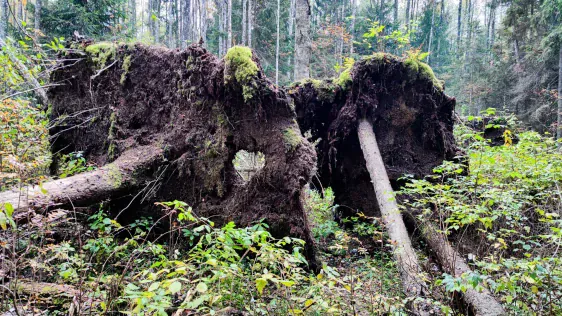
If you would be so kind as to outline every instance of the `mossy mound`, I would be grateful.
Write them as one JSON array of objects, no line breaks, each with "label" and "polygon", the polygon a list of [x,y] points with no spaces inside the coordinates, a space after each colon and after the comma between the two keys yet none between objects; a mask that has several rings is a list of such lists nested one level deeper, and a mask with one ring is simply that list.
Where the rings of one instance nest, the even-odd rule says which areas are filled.
[{"label": "mossy mound", "polygon": [[255,86],[252,82],[256,75],[258,74],[259,68],[256,63],[252,59],[252,52],[250,48],[242,46],[235,46],[230,48],[224,58],[226,66],[225,77],[225,84],[230,84],[234,78],[237,84],[241,85],[243,90],[243,94],[245,101],[250,100],[254,94]]}]

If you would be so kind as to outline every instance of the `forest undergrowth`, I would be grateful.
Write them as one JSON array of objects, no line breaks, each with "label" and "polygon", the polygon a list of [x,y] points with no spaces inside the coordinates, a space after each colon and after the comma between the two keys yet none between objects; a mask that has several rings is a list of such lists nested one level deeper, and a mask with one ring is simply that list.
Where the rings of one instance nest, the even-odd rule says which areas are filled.
[{"label": "forest undergrowth", "polygon": [[[160,213],[151,218],[138,218],[125,224],[105,202],[93,208],[53,209],[44,212],[14,213],[14,205],[0,204],[0,311],[13,315],[86,315],[109,314],[149,315],[194,315],[262,314],[351,315],[406,314],[410,300],[430,300],[444,314],[467,314],[456,304],[459,296],[469,288],[489,288],[511,315],[554,315],[562,313],[562,275],[560,249],[562,235],[561,206],[562,157],[553,136],[527,130],[511,117],[495,122],[496,113],[490,108],[480,117],[468,117],[455,130],[457,141],[466,153],[467,164],[448,162],[435,169],[435,175],[420,180],[404,175],[404,185],[397,197],[406,213],[431,221],[445,233],[470,264],[473,272],[457,278],[443,273],[414,228],[413,240],[427,273],[423,275],[429,285],[427,298],[405,298],[401,292],[399,275],[381,220],[360,214],[346,219],[339,218],[338,210],[346,205],[333,205],[334,195],[329,188],[308,191],[306,202],[309,218],[323,266],[319,273],[310,272],[302,252],[304,241],[288,237],[278,239],[269,234],[267,223],[256,223],[250,227],[237,227],[231,222],[220,228],[182,201],[159,202]],[[40,109],[31,100],[15,95],[0,100],[1,190],[28,183],[39,184],[45,180],[50,161],[48,129],[54,124],[46,119],[48,109]],[[62,178],[97,168],[78,152],[60,158],[56,177]],[[0,71],[3,81],[2,92],[17,90],[25,82],[9,64],[3,62]],[[486,128],[502,128],[503,145],[493,146],[480,132]],[[39,76],[39,70],[29,67]]]}]

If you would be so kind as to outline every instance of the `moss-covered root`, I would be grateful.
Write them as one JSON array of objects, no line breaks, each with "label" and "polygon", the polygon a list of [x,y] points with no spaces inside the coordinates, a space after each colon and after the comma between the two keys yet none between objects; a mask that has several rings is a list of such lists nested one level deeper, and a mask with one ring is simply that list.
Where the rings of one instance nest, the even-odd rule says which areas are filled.
[{"label": "moss-covered root", "polygon": [[229,49],[225,57],[226,68],[225,73],[224,80],[227,85],[234,83],[241,85],[243,93],[244,100],[248,101],[253,98],[255,91],[255,85],[253,81],[258,73],[259,69],[256,63],[252,59],[252,52],[250,48],[241,46],[236,46]]}]

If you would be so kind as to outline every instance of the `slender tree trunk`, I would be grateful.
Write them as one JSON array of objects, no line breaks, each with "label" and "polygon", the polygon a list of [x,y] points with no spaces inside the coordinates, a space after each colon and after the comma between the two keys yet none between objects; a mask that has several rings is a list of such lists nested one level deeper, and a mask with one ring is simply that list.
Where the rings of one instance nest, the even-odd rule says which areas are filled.
[{"label": "slender tree trunk", "polygon": [[227,30],[228,28],[227,44],[226,49],[229,49],[232,45],[233,44],[232,37],[232,0],[228,0],[227,15]]},{"label": "slender tree trunk", "polygon": [[[244,46],[248,45],[246,44],[247,38],[247,0],[242,0],[242,45]],[[279,17],[278,20],[279,22]]]},{"label": "slender tree trunk", "polygon": [[560,41],[560,44],[558,60],[558,129],[556,133],[556,138],[559,142],[558,141],[558,148],[562,148],[562,143],[559,143],[562,139],[562,41]]},{"label": "slender tree trunk", "polygon": [[457,23],[457,50],[460,50],[461,43],[462,25],[462,1],[464,0],[459,0],[458,8]]},{"label": "slender tree trunk", "polygon": [[277,21],[276,19],[277,24],[277,28],[276,49],[276,72],[275,79],[276,85],[278,85],[279,79],[279,63],[280,43],[280,17],[281,9],[280,0],[277,0]]},{"label": "slender tree trunk", "polygon": [[298,81],[302,79],[310,77],[310,61],[311,49],[310,26],[311,8],[308,0],[296,0],[296,12],[295,47],[294,70],[294,80]]},{"label": "slender tree trunk", "polygon": [[429,39],[428,46],[428,50],[429,56],[428,54],[427,61],[429,65],[431,59],[431,55],[432,51],[431,52],[432,47],[433,35],[434,29],[435,9],[435,4],[436,4],[435,0],[433,0],[432,3],[432,14],[431,21]]},{"label": "slender tree trunk", "polygon": [[394,0],[394,8],[393,23],[394,23],[396,28],[399,28],[398,17],[398,12],[399,2],[398,0]]},{"label": "slender tree trunk", "polygon": [[0,0],[0,9],[1,13],[0,18],[0,39],[4,40],[7,36],[8,30],[8,23],[9,17],[8,13],[9,9],[9,5],[8,0]]},{"label": "slender tree trunk", "polygon": [[[136,0],[129,0],[129,10],[130,18],[129,16],[130,22],[130,26],[131,38],[135,39],[136,37],[137,32],[136,23]],[[38,1],[42,1],[40,0],[35,0]]]},{"label": "slender tree trunk", "polygon": [[34,21],[35,26],[34,26],[36,30],[40,30],[41,28],[41,16],[42,0],[36,0],[35,4],[35,8]]},{"label": "slender tree trunk", "polygon": [[380,0],[379,15],[379,21],[381,25],[385,24],[384,8],[384,4],[385,4],[384,0]]},{"label": "slender tree trunk", "polygon": [[406,7],[405,15],[406,25],[409,30],[410,20],[410,13],[411,1],[413,0],[407,0]]},{"label": "slender tree trunk", "polygon": [[[27,67],[15,56],[9,50],[5,50],[10,60],[16,68],[18,72],[33,89],[34,92],[39,101],[46,107],[49,103],[46,91],[40,84],[37,79],[33,76]],[[7,45],[4,40],[5,39],[0,38],[0,50]]]},{"label": "slender tree trunk", "polygon": [[252,39],[254,23],[254,13],[253,0],[248,0],[248,30],[247,28],[248,36],[248,44],[247,42],[248,47],[253,47],[252,43]]},{"label": "slender tree trunk", "polygon": [[394,196],[393,191],[378,146],[372,124],[367,119],[360,119],[358,129],[358,136],[368,171],[374,188],[377,205],[378,205],[382,216],[382,220],[388,233],[400,274],[404,293],[409,297],[420,297],[425,287],[425,282],[421,280],[419,275],[421,271],[416,254],[413,248],[399,209]]},{"label": "slender tree trunk", "polygon": [[[350,58],[354,53],[354,44],[355,26],[357,11],[357,7],[356,0],[351,0],[352,12],[351,28],[350,33],[351,33],[350,44]],[[397,21],[397,10],[395,10],[395,18]],[[396,5],[398,0],[395,0]]]}]

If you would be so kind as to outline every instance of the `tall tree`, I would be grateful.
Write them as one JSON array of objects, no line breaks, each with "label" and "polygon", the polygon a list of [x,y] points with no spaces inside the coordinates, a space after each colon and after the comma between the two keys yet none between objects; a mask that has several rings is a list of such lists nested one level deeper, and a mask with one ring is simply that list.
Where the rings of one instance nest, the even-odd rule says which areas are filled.
[{"label": "tall tree", "polygon": [[281,7],[280,0],[277,0],[277,15],[276,20],[277,24],[277,28],[276,49],[276,73],[275,75],[276,85],[278,85],[279,79],[279,66],[280,38],[280,17]]},{"label": "tall tree", "polygon": [[8,25],[8,15],[9,5],[8,0],[0,0],[0,9],[1,13],[0,18],[0,39],[4,39],[7,37]]},{"label": "tall tree", "polygon": [[34,22],[34,26],[36,30],[40,30],[41,28],[41,14],[42,0],[36,0],[35,3]]},{"label": "tall tree", "polygon": [[562,139],[562,39],[560,42],[560,48],[558,48],[559,52],[558,61],[558,128],[556,132],[556,138],[558,141],[558,148],[562,148],[562,143],[560,142]]},{"label": "tall tree", "polygon": [[247,28],[248,36],[248,44],[246,44],[250,47],[252,47],[252,37],[254,25],[254,11],[253,0],[248,0],[248,30]]},{"label": "tall tree", "polygon": [[295,20],[296,24],[295,37],[295,47],[294,70],[294,80],[296,81],[310,77],[310,63],[311,47],[310,26],[311,8],[308,0],[296,0],[296,15]]},{"label": "tall tree", "polygon": [[232,0],[228,0],[227,13],[227,33],[228,31],[227,40],[227,44],[226,49],[229,49],[232,45]]},{"label": "tall tree", "polygon": [[[354,40],[355,26],[357,11],[357,7],[356,0],[351,0],[352,13],[351,26],[350,31],[351,35],[350,40],[350,58],[354,53]],[[395,23],[397,19],[397,8],[395,11]],[[395,0],[396,8],[398,0]]]},{"label": "tall tree", "polygon": [[463,0],[459,0],[458,8],[457,23],[457,50],[461,49],[460,48],[461,41],[462,27],[462,4]]},{"label": "tall tree", "polygon": [[246,46],[247,34],[247,0],[242,0],[242,45],[245,46]]}]

